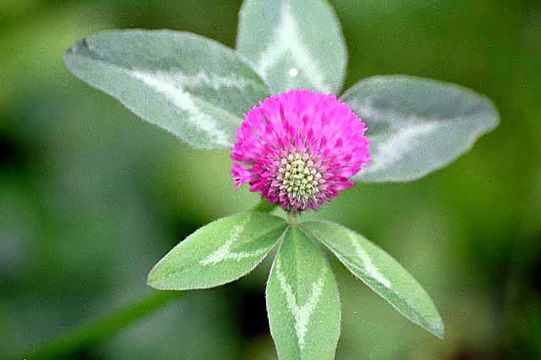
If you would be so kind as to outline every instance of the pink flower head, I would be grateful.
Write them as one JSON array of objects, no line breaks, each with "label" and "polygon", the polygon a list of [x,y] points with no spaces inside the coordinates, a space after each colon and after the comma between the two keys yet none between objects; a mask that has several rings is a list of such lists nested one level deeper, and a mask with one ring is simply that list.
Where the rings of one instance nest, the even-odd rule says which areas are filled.
[{"label": "pink flower head", "polygon": [[349,179],[371,160],[368,151],[369,142],[365,134],[366,126],[352,111],[349,106],[341,102],[333,95],[327,95],[305,90],[291,90],[287,92],[269,97],[245,114],[245,119],[237,132],[237,141],[233,147],[231,156],[234,161],[231,173],[237,189],[244,183],[249,183],[251,192],[259,192],[273,204],[278,203],[286,211],[299,212],[308,209],[317,209],[325,202],[337,196],[339,192],[354,185]]}]

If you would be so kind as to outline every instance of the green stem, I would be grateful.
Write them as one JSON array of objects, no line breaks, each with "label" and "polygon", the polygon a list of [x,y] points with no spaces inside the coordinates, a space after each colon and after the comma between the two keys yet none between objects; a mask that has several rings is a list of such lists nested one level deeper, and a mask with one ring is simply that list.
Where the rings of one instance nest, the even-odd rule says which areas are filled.
[{"label": "green stem", "polygon": [[[145,317],[153,313],[185,293],[177,291],[159,291],[137,302],[120,309],[99,320],[77,327],[63,336],[57,339],[39,346],[32,351],[30,355],[15,357],[13,358],[42,359],[54,359],[63,358],[103,341]],[[273,211],[277,206],[270,204],[266,200],[262,200],[253,210],[267,213]]]},{"label": "green stem", "polygon": [[296,227],[298,224],[298,214],[293,212],[289,212],[291,213],[288,213],[288,222],[291,227]]},{"label": "green stem", "polygon": [[173,300],[185,294],[177,291],[159,291],[135,303],[131,304],[126,307],[119,309],[103,318],[78,327],[69,332],[62,337],[37,347],[30,355],[18,357],[21,359],[25,358],[29,359],[54,359],[65,358],[81,350],[92,346],[105,340],[115,334],[168,304]]}]

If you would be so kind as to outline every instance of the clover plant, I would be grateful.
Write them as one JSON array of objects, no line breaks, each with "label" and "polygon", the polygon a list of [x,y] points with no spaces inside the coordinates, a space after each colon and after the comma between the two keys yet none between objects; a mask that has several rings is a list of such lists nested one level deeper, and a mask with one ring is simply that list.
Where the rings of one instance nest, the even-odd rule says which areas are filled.
[{"label": "clover plant", "polygon": [[487,98],[461,86],[404,75],[376,76],[362,80],[341,94],[347,62],[347,50],[338,19],[325,0],[245,0],[241,10],[236,49],[230,49],[212,40],[189,33],[166,30],[120,30],[106,31],[77,42],[65,55],[66,66],[80,79],[114,97],[141,118],[168,131],[190,146],[200,149],[231,149],[232,167],[231,174],[236,189],[245,183],[267,203],[283,208],[277,217],[274,206],[263,207],[217,220],[201,228],[177,245],[157,263],[148,276],[148,284],[156,289],[183,290],[211,288],[231,282],[247,274],[276,248],[276,252],[266,289],[266,301],[271,333],[280,359],[330,359],[334,356],[340,333],[341,310],[337,284],[326,255],[333,254],[352,273],[405,317],[441,339],[444,335],[444,324],[432,300],[415,279],[392,257],[361,235],[339,224],[304,219],[303,213],[325,206],[343,190],[357,184],[372,182],[400,182],[418,179],[446,165],[471,148],[478,137],[496,127],[499,121],[497,111]]}]

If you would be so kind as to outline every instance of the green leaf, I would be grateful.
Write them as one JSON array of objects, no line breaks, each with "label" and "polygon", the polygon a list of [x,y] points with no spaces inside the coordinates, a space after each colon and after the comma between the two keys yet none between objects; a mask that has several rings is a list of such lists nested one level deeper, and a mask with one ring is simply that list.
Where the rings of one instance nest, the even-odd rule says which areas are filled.
[{"label": "green leaf", "polygon": [[417,179],[448,164],[470,149],[478,138],[496,127],[499,121],[499,115],[489,99],[470,90],[457,85],[401,75],[395,76],[378,76],[360,81],[344,94],[342,98],[367,124],[371,147],[372,163],[355,177],[355,180],[368,182],[409,181]]},{"label": "green leaf", "polygon": [[340,332],[340,302],[336,282],[328,263],[310,239],[303,233],[297,229],[289,229],[282,242],[279,251],[272,268],[266,291],[267,308],[271,331],[277,350],[279,358],[288,360],[299,359],[333,359]]},{"label": "green leaf", "polygon": [[444,326],[440,316],[430,297],[419,284],[400,264],[384,251],[360,235],[340,225],[328,222],[316,221],[309,221],[301,225],[303,231],[327,246],[352,273],[393,306],[399,312],[414,323],[419,325],[437,337],[444,338]]},{"label": "green leaf", "polygon": [[333,10],[325,0],[245,0],[239,16],[239,30],[237,40],[237,50],[247,59],[251,61],[258,72],[267,82],[274,94],[294,88],[304,88],[327,93],[336,93],[341,89],[347,63],[347,51],[338,20]]},{"label": "green leaf", "polygon": [[273,248],[284,232],[286,225],[284,221],[278,217],[257,212],[250,212],[219,219],[199,229],[175,247],[155,265],[148,277],[148,284],[155,288],[165,290],[180,290],[208,288],[224,284],[235,280],[247,274],[257,266]]},{"label": "green leaf", "polygon": [[103,32],[78,42],[65,53],[65,64],[80,79],[116,98],[130,110],[145,120],[165,129],[193,147],[200,148],[223,148],[232,145],[243,114],[269,93],[266,86],[256,73],[240,59],[235,52],[214,41],[193,34],[164,30],[155,31],[133,30]]}]

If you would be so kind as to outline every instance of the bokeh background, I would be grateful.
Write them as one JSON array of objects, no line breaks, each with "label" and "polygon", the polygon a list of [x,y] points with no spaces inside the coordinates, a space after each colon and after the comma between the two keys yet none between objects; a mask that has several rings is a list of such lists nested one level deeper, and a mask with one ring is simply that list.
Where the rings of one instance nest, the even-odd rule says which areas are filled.
[{"label": "bokeh background", "polygon": [[[233,47],[240,0],[0,0],[0,357],[29,353],[36,345],[60,336],[76,325],[98,318],[154,292],[145,285],[147,271],[173,246],[198,227],[219,217],[251,208],[259,199],[245,190],[234,194],[228,172],[230,164],[227,151],[199,152],[190,149],[165,132],[136,118],[117,102],[72,77],[62,64],[62,52],[78,39],[106,28],[167,28],[196,32]],[[421,180],[402,184],[362,184],[346,192],[316,216],[336,220],[366,235],[398,259],[428,290],[440,310],[446,325],[446,340],[440,341],[402,318],[387,304],[335,263],[343,305],[343,326],[336,359],[541,359],[541,3],[537,0],[409,0],[335,0],[331,2],[341,19],[350,53],[346,87],[370,75],[403,73],[459,83],[491,97],[502,115],[500,128],[480,139],[473,150],[448,167]],[[71,359],[272,359],[276,357],[268,329],[263,296],[268,262],[247,278],[219,289],[191,292],[141,321],[98,344],[72,354]]]}]

